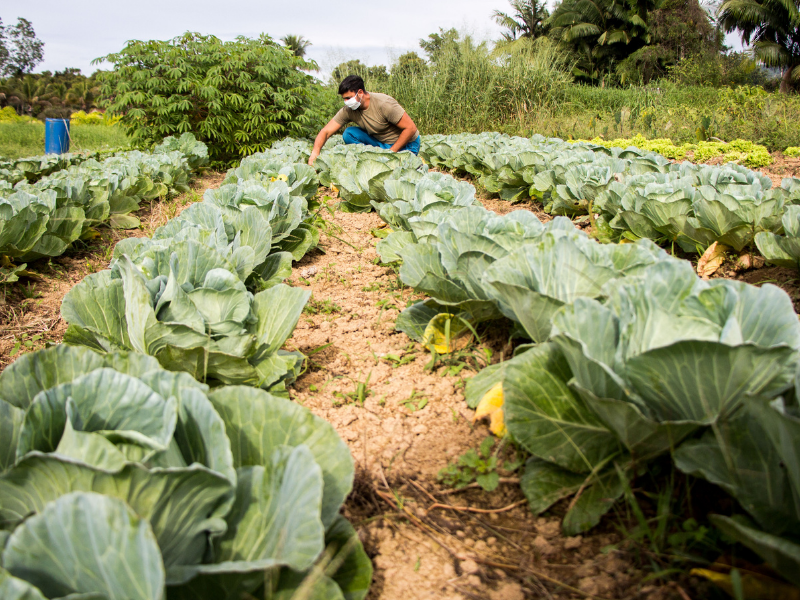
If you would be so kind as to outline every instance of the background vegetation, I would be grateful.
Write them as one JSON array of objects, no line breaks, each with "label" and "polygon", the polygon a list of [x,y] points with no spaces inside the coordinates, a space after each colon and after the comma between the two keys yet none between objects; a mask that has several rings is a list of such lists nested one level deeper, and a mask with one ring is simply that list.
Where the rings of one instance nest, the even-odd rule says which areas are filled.
[{"label": "background vegetation", "polygon": [[[539,0],[511,0],[509,12],[495,11],[494,18],[505,30],[495,44],[479,43],[454,29],[442,29],[419,41],[422,54],[405,53],[392,66],[367,66],[354,59],[334,68],[327,93],[317,95],[316,111],[327,105],[335,106],[337,82],[352,72],[363,76],[368,88],[393,95],[408,110],[423,133],[478,132],[492,130],[525,135],[536,133],[565,138],[621,137],[639,133],[648,138],[670,138],[677,143],[716,140],[747,139],[777,151],[800,144],[800,99],[792,60],[800,17],[794,0],[794,13],[785,8],[793,3],[750,0],[700,3],[696,0],[560,1],[551,14]],[[724,32],[740,31],[744,41],[757,44],[754,52],[732,52],[724,46]],[[753,14],[763,17],[755,29]]]},{"label": "background vegetation", "polygon": [[[148,147],[167,135],[190,131],[209,144],[214,162],[228,164],[287,135],[312,137],[340,107],[336,84],[349,73],[362,74],[369,89],[391,94],[406,108],[423,133],[477,132],[491,130],[524,135],[536,133],[564,138],[619,138],[640,134],[648,138],[669,138],[678,143],[743,139],[764,145],[772,151],[800,146],[800,102],[797,92],[800,81],[800,0],[560,0],[550,11],[541,0],[510,0],[508,10],[496,10],[491,17],[504,29],[499,40],[480,42],[454,29],[440,29],[419,41],[420,51],[403,53],[393,64],[366,66],[357,58],[336,66],[325,83],[319,84],[317,65],[304,59],[311,42],[300,35],[285,35],[279,43],[268,37],[223,42],[211,36],[189,33],[168,42],[135,42],[110,57],[114,70],[85,77],[78,69],[32,74],[43,55],[43,45],[36,37],[31,23],[21,18],[15,26],[0,27],[0,91],[0,107],[12,107],[18,116],[48,118],[107,109],[119,118],[134,144]],[[35,131],[16,127],[0,134],[3,140],[24,133],[13,148],[5,144],[0,149],[7,156],[28,150],[27,139],[38,139]],[[737,32],[753,50],[732,53],[723,43],[727,32]],[[87,133],[103,145],[125,137],[117,131]]]}]

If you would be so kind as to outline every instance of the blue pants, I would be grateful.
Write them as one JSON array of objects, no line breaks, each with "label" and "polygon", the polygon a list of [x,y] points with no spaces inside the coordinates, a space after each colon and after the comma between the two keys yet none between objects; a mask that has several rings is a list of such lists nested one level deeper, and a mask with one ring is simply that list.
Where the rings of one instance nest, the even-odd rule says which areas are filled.
[{"label": "blue pants", "polygon": [[[345,129],[343,133],[343,139],[345,144],[351,144],[358,143],[387,149],[391,148],[391,144],[381,142],[359,127],[352,126]],[[407,151],[418,154],[420,148],[421,136],[418,137],[404,146],[400,151]]]}]

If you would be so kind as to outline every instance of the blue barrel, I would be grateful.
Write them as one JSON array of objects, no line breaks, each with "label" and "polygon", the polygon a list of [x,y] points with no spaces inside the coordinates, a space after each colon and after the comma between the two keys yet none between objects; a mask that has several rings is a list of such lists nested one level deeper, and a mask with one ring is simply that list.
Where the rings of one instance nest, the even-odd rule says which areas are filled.
[{"label": "blue barrel", "polygon": [[55,119],[47,118],[45,125],[45,154],[61,154],[69,152],[70,128],[70,119]]}]

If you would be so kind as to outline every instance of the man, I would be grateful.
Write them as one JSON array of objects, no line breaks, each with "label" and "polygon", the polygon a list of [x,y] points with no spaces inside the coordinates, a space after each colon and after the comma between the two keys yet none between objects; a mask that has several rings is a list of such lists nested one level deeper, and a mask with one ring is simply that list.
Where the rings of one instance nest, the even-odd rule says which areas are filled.
[{"label": "man", "polygon": [[385,94],[366,92],[363,80],[360,76],[349,75],[340,83],[338,91],[344,101],[345,105],[317,135],[308,163],[312,166],[327,140],[343,126],[351,122],[357,126],[345,128],[343,135],[345,144],[359,143],[389,149],[394,152],[409,151],[417,154],[420,147],[420,135],[413,121],[395,99]]}]

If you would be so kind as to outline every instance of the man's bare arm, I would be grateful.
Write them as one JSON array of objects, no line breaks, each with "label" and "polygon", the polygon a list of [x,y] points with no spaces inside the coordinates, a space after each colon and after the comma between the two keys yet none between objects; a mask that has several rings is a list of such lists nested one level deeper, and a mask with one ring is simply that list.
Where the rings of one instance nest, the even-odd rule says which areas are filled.
[{"label": "man's bare arm", "polygon": [[404,113],[403,115],[396,125],[402,130],[398,139],[391,147],[390,150],[397,153],[400,150],[414,138],[417,132],[417,127],[407,113]]},{"label": "man's bare arm", "polygon": [[313,164],[320,153],[322,148],[329,138],[335,134],[342,126],[332,118],[323,128],[316,137],[312,151],[308,161],[309,166]]}]

